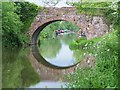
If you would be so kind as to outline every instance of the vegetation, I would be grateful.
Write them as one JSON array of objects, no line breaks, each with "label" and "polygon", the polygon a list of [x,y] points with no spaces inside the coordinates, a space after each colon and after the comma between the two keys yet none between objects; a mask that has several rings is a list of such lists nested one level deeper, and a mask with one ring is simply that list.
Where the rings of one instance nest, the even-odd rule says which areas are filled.
[{"label": "vegetation", "polygon": [[[96,65],[90,68],[83,69],[83,68],[78,67],[75,73],[73,74],[68,75],[68,79],[70,82],[68,85],[68,87],[75,88],[116,88],[120,87],[118,77],[119,79],[119,73],[120,69],[118,67],[118,55],[120,52],[119,48],[118,47],[118,39],[119,33],[118,28],[119,30],[118,23],[119,19],[118,18],[118,14],[117,7],[113,8],[107,6],[111,6],[112,2],[110,5],[106,3],[107,11],[103,12],[103,16],[104,14],[109,22],[110,21],[110,25],[111,23],[113,25],[112,32],[109,33],[101,37],[99,37],[89,40],[87,40],[83,38],[77,40],[72,43],[71,44],[71,48],[74,49],[78,49],[87,50],[91,55],[95,56],[96,60]],[[81,4],[83,5],[79,6],[77,4],[78,9],[81,13],[83,12],[89,14],[89,13],[88,9],[86,12],[84,9],[88,6],[92,7],[96,4],[92,5],[89,3],[90,4],[89,6],[87,2],[87,4],[85,7],[86,4]],[[92,12],[90,12],[93,16],[95,14]],[[98,4],[102,6],[102,5],[105,6],[102,4]],[[89,9],[93,10],[91,8]],[[111,21],[109,20],[113,20]]]},{"label": "vegetation", "polygon": [[23,23],[24,24],[22,28],[22,32],[25,32],[23,33],[27,32],[35,16],[37,15],[39,9],[40,10],[43,8],[41,7],[40,7],[32,3],[26,2],[15,2],[15,3],[17,7],[16,13],[20,16],[20,19]]},{"label": "vegetation", "polygon": [[41,39],[46,38],[50,38],[55,36],[55,32],[53,31],[58,30],[64,30],[68,29],[66,30],[79,31],[80,29],[80,28],[72,23],[67,21],[58,21],[53,23],[52,23],[45,27],[41,33],[40,34],[39,38]]},{"label": "vegetation", "polygon": [[114,2],[116,1],[112,2],[89,2],[77,3],[73,3],[73,5],[77,8],[78,12],[77,13],[90,15],[92,16],[96,15],[101,16],[102,15],[103,17],[104,15],[107,20],[107,22],[111,24],[112,23],[116,23],[117,25],[118,21],[117,23],[118,19],[118,8],[117,10],[118,6],[118,2]]},{"label": "vegetation", "polygon": [[[3,58],[2,63],[2,87],[5,88],[11,88],[28,87],[32,84],[35,84],[39,82],[40,80],[39,76],[38,75],[34,70],[30,62],[29,61],[27,56],[29,55],[29,49],[23,50],[25,49],[21,49],[20,46],[24,45],[29,39],[29,37],[27,37],[26,33],[28,30],[33,20],[37,13],[41,8],[34,4],[26,2],[2,2],[2,42],[3,46],[2,55]],[[10,48],[11,47],[14,47],[14,48]],[[19,47],[18,49],[16,47]],[[6,47],[10,47],[8,48]]]},{"label": "vegetation", "polygon": [[[69,76],[69,78],[71,82],[69,85],[69,87],[78,88],[78,87],[81,88],[104,88],[115,87],[113,88],[117,87],[118,81],[117,83],[117,78],[119,78],[115,75],[117,75],[117,71],[118,63],[117,65],[118,55],[118,45],[117,32],[116,30],[111,33],[99,38],[95,38],[90,40],[90,42],[86,40],[82,40],[81,42],[87,42],[84,44],[79,44],[81,47],[81,45],[84,46],[82,49],[87,51],[88,50],[90,55],[90,52],[92,55],[96,57],[96,63],[95,67],[86,69],[85,70],[81,68],[78,68],[78,69],[75,74]],[[89,43],[92,42],[92,44]]]},{"label": "vegetation", "polygon": [[[106,17],[107,22],[113,26],[112,28],[112,32],[109,33],[101,37],[96,38],[89,40],[83,37],[83,38],[78,39],[71,43],[70,48],[74,50],[75,50],[74,55],[76,59],[83,58],[82,55],[86,54],[90,54],[94,56],[96,60],[95,66],[94,66],[90,68],[85,68],[85,69],[78,67],[75,73],[68,75],[67,77],[70,82],[68,85],[69,88],[116,88],[120,87],[119,83],[120,65],[118,65],[118,55],[120,52],[118,45],[119,38],[120,32],[118,29],[120,29],[118,26],[120,26],[120,1],[118,2],[98,2],[94,3],[90,2],[84,3],[86,2],[80,3],[74,3],[74,6],[78,9],[78,13],[92,15],[101,15]],[[21,46],[27,42],[28,38],[25,34],[30,26],[37,12],[42,8],[27,2],[2,2],[2,36],[3,46]],[[30,86],[31,82],[34,84],[38,82],[39,82],[40,78],[39,77],[32,67],[32,66],[27,58],[29,50],[25,51],[22,49],[20,54],[20,50],[19,48],[15,49],[9,48],[10,50],[3,48],[3,62],[2,68],[3,72],[2,74],[3,78],[2,82],[3,84],[3,88],[7,88],[26,87]],[[65,30],[65,29],[77,31],[81,29],[71,23],[66,21],[58,21],[60,22],[55,22],[47,26],[41,33],[39,37],[39,38],[43,44],[41,47],[43,48],[41,49],[40,49],[45,55],[50,58],[54,57],[59,50],[61,46],[59,42],[57,44],[56,41],[58,40],[55,40],[48,42],[45,41],[46,38],[53,37],[54,31],[55,30],[61,29]],[[44,44],[48,44],[47,45],[51,44],[50,48],[46,48],[46,46]],[[55,0],[56,2],[57,3],[52,2],[52,0],[51,1],[54,5],[58,3],[59,0]],[[71,42],[71,41],[66,41],[67,39],[65,40],[67,44]],[[55,44],[54,51],[53,48],[53,44]],[[47,49],[47,53],[42,51],[46,51],[46,49]],[[50,54],[49,51],[53,51]]]},{"label": "vegetation", "polygon": [[38,11],[40,8],[36,5],[31,3],[25,2],[2,2],[2,36],[3,46],[20,46],[26,43],[27,41],[28,40],[29,40],[26,34],[25,34],[28,30],[31,24],[31,23],[36,15]]},{"label": "vegetation", "polygon": [[22,36],[21,33],[21,29],[20,29],[22,25],[22,21],[21,23],[19,16],[15,13],[16,7],[14,7],[15,4],[11,2],[12,3],[8,2],[3,2],[2,5],[3,3],[2,8],[2,32],[3,32],[2,36],[2,40],[4,45],[9,45],[10,44],[14,46],[15,45],[21,45],[22,43],[22,39],[21,41]]}]

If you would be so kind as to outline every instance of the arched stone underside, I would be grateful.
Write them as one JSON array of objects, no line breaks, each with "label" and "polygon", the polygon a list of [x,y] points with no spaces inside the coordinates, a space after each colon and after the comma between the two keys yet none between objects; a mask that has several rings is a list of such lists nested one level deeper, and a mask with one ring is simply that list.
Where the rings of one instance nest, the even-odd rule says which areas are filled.
[{"label": "arched stone underside", "polygon": [[62,8],[45,8],[39,12],[37,16],[35,18],[32,24],[31,25],[30,29],[28,33],[29,34],[31,38],[31,42],[32,44],[36,44],[37,43],[37,39],[40,32],[41,31],[48,25],[51,23],[58,21],[66,21],[74,23],[76,25],[81,28],[81,30],[85,32],[87,39],[89,39],[100,36],[104,35],[104,34],[109,32],[110,30],[109,26],[106,22],[104,17],[100,16],[92,16],[80,14],[77,14],[77,10],[73,7],[64,7]]}]

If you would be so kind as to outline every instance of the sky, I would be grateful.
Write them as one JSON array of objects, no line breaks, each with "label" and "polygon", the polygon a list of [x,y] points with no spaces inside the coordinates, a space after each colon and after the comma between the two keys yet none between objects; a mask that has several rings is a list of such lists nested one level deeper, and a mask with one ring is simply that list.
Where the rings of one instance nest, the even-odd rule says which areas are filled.
[{"label": "sky", "polygon": [[[75,2],[81,1],[79,0],[60,0],[60,2],[54,7],[70,7],[70,5],[67,5],[65,2],[67,1],[72,2],[70,1]],[[109,2],[118,1],[116,0],[82,0],[82,2],[89,2],[87,1],[92,2]],[[44,3],[43,5],[42,0],[24,0],[27,1],[32,2],[40,6],[44,6]]]},{"label": "sky", "polygon": [[[70,1],[75,2],[81,1],[79,0],[60,0],[60,2],[54,7],[70,7],[70,5],[67,5],[65,2],[67,1],[72,2]],[[82,2],[109,2],[120,1],[120,0],[82,0]],[[26,1],[34,3],[38,5],[39,6],[44,6],[44,3],[43,5],[42,0],[24,0]],[[2,2],[5,2],[10,1],[10,0],[2,0]],[[22,1],[20,0],[11,0],[13,1]],[[48,1],[50,0],[46,0]]]},{"label": "sky", "polygon": [[[70,7],[70,5],[68,5],[64,2],[66,2],[66,0],[60,0],[60,2],[54,7]],[[32,2],[38,5],[43,6],[45,5],[42,3],[42,0],[24,0],[27,1]],[[79,0],[67,0],[70,1],[74,1],[75,2]]]},{"label": "sky", "polygon": [[41,0],[24,0],[27,1],[32,2],[40,6],[43,6],[43,2],[42,4]]}]

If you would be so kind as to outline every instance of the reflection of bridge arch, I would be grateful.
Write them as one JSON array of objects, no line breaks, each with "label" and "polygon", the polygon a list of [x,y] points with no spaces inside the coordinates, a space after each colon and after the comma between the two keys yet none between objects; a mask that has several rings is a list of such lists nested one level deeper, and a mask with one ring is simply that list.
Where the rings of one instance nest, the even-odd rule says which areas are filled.
[{"label": "reflection of bridge arch", "polygon": [[37,39],[40,32],[41,31],[48,25],[54,22],[59,21],[67,21],[73,23],[77,26],[81,28],[81,30],[85,32],[86,36],[87,40],[88,39],[104,35],[105,33],[109,31],[109,27],[106,23],[104,17],[100,16],[91,16],[87,15],[77,14],[77,10],[73,7],[69,7],[65,8],[66,7],[62,8],[46,8],[40,11],[38,14],[35,18],[32,24],[28,33],[30,35],[32,43],[31,41],[32,45],[33,44],[37,43]]},{"label": "reflection of bridge arch", "polygon": [[[79,62],[74,65],[73,65],[66,67],[61,67],[53,65],[48,62],[43,58],[39,52],[39,51],[36,45],[33,45],[32,47],[32,51],[31,51],[29,56],[30,60],[31,63],[33,67],[39,75],[41,80],[46,80],[44,81],[48,80],[46,81],[50,80],[55,81],[59,81],[61,78],[61,80],[65,80],[66,82],[66,78],[65,75],[75,72],[75,70],[78,68],[76,67],[85,68],[89,67],[94,66],[95,62],[94,60],[96,59],[90,55],[86,55],[84,59],[82,60],[84,61]],[[86,62],[89,60],[90,60],[90,63]],[[92,63],[91,61],[92,59]]]},{"label": "reflection of bridge arch", "polygon": [[32,51],[31,51],[29,56],[30,60],[31,63],[33,67],[39,75],[41,80],[43,80],[47,81],[45,80],[50,81],[48,80],[52,81],[50,80],[55,81],[59,81],[61,79],[62,80],[66,80],[64,76],[67,74],[72,73],[75,71],[76,65],[76,64],[71,66],[65,67],[61,67],[55,66],[49,63],[43,58],[39,52],[37,47],[35,46],[37,45],[33,45],[32,47]]}]

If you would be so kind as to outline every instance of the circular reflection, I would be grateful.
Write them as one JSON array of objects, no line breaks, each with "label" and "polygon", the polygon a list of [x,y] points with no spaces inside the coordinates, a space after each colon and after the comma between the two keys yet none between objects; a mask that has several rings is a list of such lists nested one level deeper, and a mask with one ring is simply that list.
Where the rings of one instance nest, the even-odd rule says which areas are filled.
[{"label": "circular reflection", "polygon": [[41,55],[46,61],[55,66],[62,67],[69,67],[74,65],[78,63],[78,60],[77,62],[76,58],[74,54],[74,51],[69,48],[69,44],[76,38],[76,35],[74,34],[68,34],[70,35],[65,35],[59,36],[53,39],[52,38],[41,40],[40,43],[41,43],[39,47],[38,45],[38,50]]},{"label": "circular reflection", "polygon": [[[44,58],[43,54],[42,56],[39,50],[39,47],[37,45],[33,45],[32,48],[32,53],[34,57],[35,57],[38,62],[46,66],[51,68],[62,69],[68,68],[76,65],[77,63],[69,65],[64,66],[66,65],[62,66],[64,65],[62,65],[58,62],[55,63],[55,64]],[[64,63],[65,63],[65,62],[64,61]]]},{"label": "circular reflection", "polygon": [[38,38],[38,44],[40,45],[36,46],[33,45],[33,54],[39,62],[43,62],[43,64],[45,64],[49,66],[55,67],[59,68],[57,67],[63,68],[70,67],[76,65],[80,60],[77,58],[79,57],[81,52],[78,52],[77,50],[77,57],[76,55],[76,51],[69,48],[71,43],[75,40],[76,40],[77,36],[77,32],[81,29],[75,25],[72,24],[72,23],[65,21],[57,21],[59,22],[55,22],[51,24],[50,24],[43,29],[40,33],[39,37]]}]

